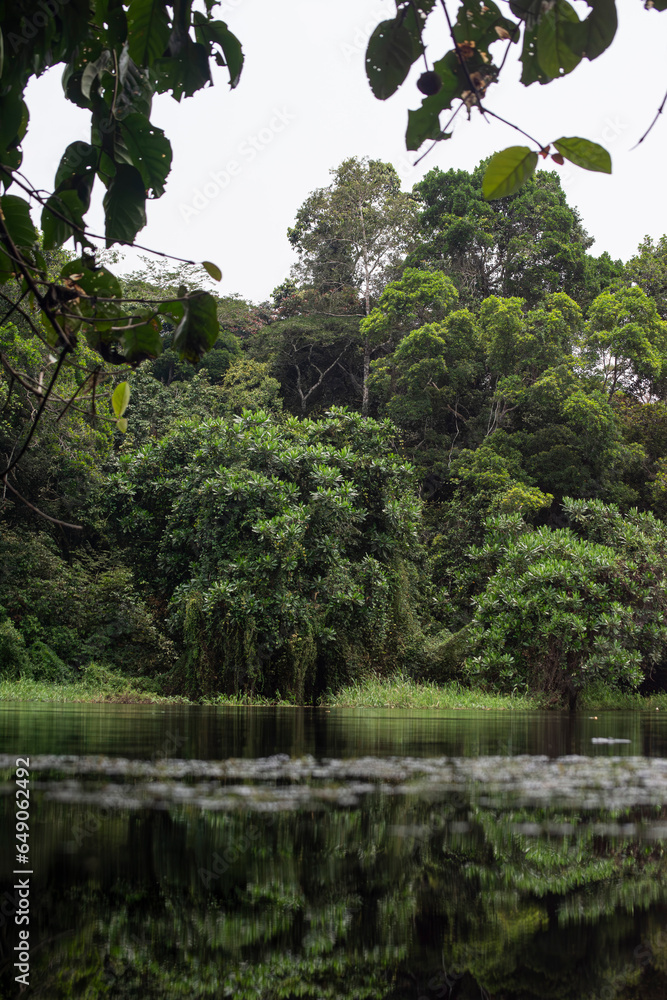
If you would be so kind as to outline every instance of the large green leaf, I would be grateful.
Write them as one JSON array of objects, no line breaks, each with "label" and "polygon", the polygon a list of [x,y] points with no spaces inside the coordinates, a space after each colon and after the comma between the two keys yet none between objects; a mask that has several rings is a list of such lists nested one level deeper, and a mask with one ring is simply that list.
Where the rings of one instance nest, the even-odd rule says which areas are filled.
[{"label": "large green leaf", "polygon": [[85,320],[94,319],[94,323],[85,323],[87,341],[96,350],[105,342],[117,341],[121,335],[113,329],[115,320],[119,313],[118,301],[122,294],[120,283],[114,274],[104,267],[95,266],[91,257],[83,257],[67,263],[61,270],[59,282],[79,294],[83,293],[88,298],[80,298],[70,307]]},{"label": "large green leaf", "polygon": [[158,357],[162,352],[162,342],[160,334],[160,323],[155,319],[151,319],[144,323],[137,325],[137,318],[131,320],[131,325],[122,331],[121,339],[123,348],[123,352],[127,361],[134,364],[146,359]]},{"label": "large green leaf", "polygon": [[[97,267],[91,265],[91,258],[79,258],[64,265],[60,273],[60,279],[71,278],[87,295],[110,299],[121,298],[122,290],[119,280],[113,273],[103,266]],[[114,315],[118,315],[118,305],[111,303]]]},{"label": "large green leaf", "polygon": [[141,173],[133,166],[122,164],[117,167],[115,176],[111,180],[103,201],[105,216],[105,231],[107,248],[115,243],[131,243],[146,223],[145,205],[146,190]]},{"label": "large green leaf", "polygon": [[129,56],[139,66],[150,66],[165,53],[170,37],[170,23],[165,3],[161,0],[131,0],[127,14]]},{"label": "large green leaf", "polygon": [[591,60],[596,58],[606,50],[615,36],[618,24],[616,5],[615,0],[587,0],[592,8],[588,16],[581,22],[577,24],[565,24],[563,30],[563,35],[571,50]]},{"label": "large green leaf", "polygon": [[[21,255],[30,264],[40,263],[37,254],[37,232],[31,220],[28,203],[17,196],[4,194],[0,199],[0,211],[12,241]],[[6,283],[18,271],[14,256],[8,246],[7,241],[0,236],[0,284]]]},{"label": "large green leaf", "polygon": [[563,138],[556,140],[553,144],[557,150],[562,156],[578,166],[588,170],[608,173],[612,172],[611,158],[609,152],[599,144],[586,139],[575,137]]},{"label": "large green leaf", "polygon": [[217,282],[220,282],[222,279],[222,272],[218,266],[214,263],[209,261],[203,261],[201,266],[204,268],[211,278]]},{"label": "large green leaf", "polygon": [[487,200],[494,200],[514,194],[521,188],[534,172],[538,161],[538,154],[527,147],[521,146],[515,146],[497,153],[490,159],[484,174],[482,185],[483,197]]},{"label": "large green leaf", "polygon": [[520,59],[522,66],[521,82],[524,86],[528,86],[535,82],[539,82],[544,84],[549,82],[549,78],[544,72],[539,61],[537,47],[537,25],[530,28],[525,27],[524,31],[522,51]]},{"label": "large green leaf", "polygon": [[423,46],[408,29],[400,17],[381,22],[372,34],[368,44],[366,56],[366,73],[374,96],[383,101],[391,96],[405,80],[413,63],[422,54]]},{"label": "large green leaf", "polygon": [[202,13],[194,12],[193,21],[195,28],[195,35],[198,42],[207,45],[217,44],[222,51],[222,64],[227,66],[230,77],[230,88],[235,88],[239,82],[243,66],[244,58],[241,44],[238,39],[228,28],[226,23],[221,21],[208,21]]},{"label": "large green leaf", "polygon": [[83,233],[85,214],[88,210],[97,167],[99,151],[86,142],[74,142],[67,147],[62,157],[56,173],[54,194],[49,198],[42,212],[42,224],[45,248],[52,249],[61,245],[73,236],[75,240],[83,246],[92,246]]},{"label": "large green leaf", "polygon": [[128,27],[126,13],[122,6],[118,5],[107,11],[104,16],[104,21],[106,25],[106,37],[107,43],[110,48],[115,49],[123,45],[127,38]]},{"label": "large green leaf", "polygon": [[120,85],[116,97],[114,109],[114,116],[117,121],[121,121],[131,113],[139,113],[148,118],[150,117],[153,94],[153,88],[148,70],[142,69],[130,58],[128,50],[124,48],[119,59],[118,78]]},{"label": "large green leaf", "polygon": [[459,44],[466,42],[474,42],[477,50],[488,51],[488,46],[498,41],[499,36],[496,29],[501,28],[517,43],[520,36],[518,25],[504,17],[499,7],[491,0],[487,0],[481,5],[478,0],[462,0],[454,27],[454,36]]},{"label": "large green leaf", "polygon": [[580,25],[579,17],[573,7],[565,0],[556,0],[556,4],[542,15],[538,25],[536,37],[537,58],[543,71],[549,78],[554,79],[571,72],[579,63],[582,57],[581,53],[572,50],[568,30]]},{"label": "large green leaf", "polygon": [[93,349],[99,350],[106,344],[119,340],[121,334],[113,328],[119,313],[119,300],[122,293],[120,283],[113,273],[102,267],[96,267],[91,256],[68,262],[62,269],[59,280],[65,288],[87,297],[80,297],[70,304],[70,310],[81,316],[88,342]]},{"label": "large green leaf", "polygon": [[[104,267],[97,267],[91,266],[91,259],[79,257],[75,260],[69,260],[62,268],[60,272],[60,278],[73,278],[76,274],[76,283],[81,286],[87,295],[99,295],[106,299],[120,299],[123,293],[120,282],[117,277]],[[118,306],[114,306],[117,313]]]},{"label": "large green leaf", "polygon": [[428,139],[433,140],[442,140],[451,138],[452,133],[443,133],[440,126],[439,115],[441,109],[434,106],[433,98],[427,98],[423,103],[421,108],[408,111],[408,126],[406,132],[406,150],[415,151]]},{"label": "large green leaf", "polygon": [[158,198],[163,194],[165,181],[171,168],[172,154],[171,145],[162,130],[152,125],[144,115],[135,113],[127,116],[120,124],[120,132],[133,164],[141,174],[145,188],[153,193],[153,197]]},{"label": "large green leaf", "polygon": [[183,96],[191,96],[211,81],[207,47],[186,36],[182,47],[177,54],[157,61],[154,67],[157,78],[159,92],[171,90],[174,99],[180,101]]},{"label": "large green leaf", "polygon": [[87,100],[91,100],[91,92],[94,82],[105,72],[109,71],[113,66],[113,56],[108,50],[104,50],[97,59],[87,64],[82,74],[80,87],[83,95]]},{"label": "large green leaf", "polygon": [[198,362],[205,353],[213,347],[219,337],[219,326],[217,318],[216,299],[208,293],[196,292],[184,304],[184,310],[183,317],[174,333],[173,348],[178,352],[181,359],[190,361],[194,363]]},{"label": "large green leaf", "polygon": [[183,319],[185,310],[183,301],[170,301],[168,300],[161,303],[158,307],[158,313],[163,316],[167,317],[176,324],[177,324]]},{"label": "large green leaf", "polygon": [[111,401],[114,415],[118,418],[122,417],[129,404],[130,398],[130,386],[126,381],[119,384],[115,389],[112,395]]},{"label": "large green leaf", "polygon": [[510,0],[510,8],[513,15],[519,19],[524,21],[532,26],[538,20],[542,7],[542,0]]},{"label": "large green leaf", "polygon": [[82,182],[89,190],[94,180],[94,174],[97,166],[98,150],[93,146],[81,140],[68,145],[60,161],[55,178],[55,190],[68,188],[77,190],[81,197],[83,193],[80,189]]},{"label": "large green leaf", "polygon": [[76,190],[64,190],[51,196],[47,201],[42,213],[41,222],[45,249],[50,250],[63,245],[70,237],[81,238],[84,225],[83,215],[86,209]]},{"label": "large green leaf", "polygon": [[0,209],[10,236],[15,245],[21,250],[31,250],[37,242],[38,235],[30,215],[29,205],[24,199],[17,196],[6,194],[0,198]]},{"label": "large green leaf", "polygon": [[18,87],[2,97],[2,114],[0,118],[0,161],[8,166],[14,166],[7,161],[7,152],[16,150],[26,133],[29,117],[28,108],[24,101]]}]

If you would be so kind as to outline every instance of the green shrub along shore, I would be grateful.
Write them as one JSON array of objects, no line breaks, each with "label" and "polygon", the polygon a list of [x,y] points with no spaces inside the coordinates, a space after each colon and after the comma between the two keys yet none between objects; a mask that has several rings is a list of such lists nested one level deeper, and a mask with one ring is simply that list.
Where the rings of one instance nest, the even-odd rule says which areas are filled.
[{"label": "green shrub along shore", "polygon": [[[322,216],[317,192],[305,201],[289,234],[301,263],[260,306],[232,296],[215,299],[221,336],[196,364],[181,356],[171,316],[159,314],[160,342],[140,364],[103,363],[82,339],[60,368],[58,394],[46,402],[26,453],[8,475],[0,507],[0,697],[41,700],[176,701],[210,704],[368,706],[431,708],[664,708],[667,677],[667,239],[644,241],[628,264],[588,253],[592,242],[553,173],[539,172],[518,194],[489,204],[479,194],[482,166],[473,172],[433,170],[406,196],[391,165],[349,160],[336,169],[328,195],[345,205],[351,192],[368,200],[366,237],[392,251],[374,263],[375,284],[350,251],[354,218]],[[0,330],[0,451],[7,457],[19,451],[35,414],[35,393],[51,376],[54,358],[19,308]],[[136,300],[174,296],[202,276],[186,266],[177,273],[153,265],[126,278],[123,295]],[[115,386],[124,405],[122,420],[108,402]]]}]

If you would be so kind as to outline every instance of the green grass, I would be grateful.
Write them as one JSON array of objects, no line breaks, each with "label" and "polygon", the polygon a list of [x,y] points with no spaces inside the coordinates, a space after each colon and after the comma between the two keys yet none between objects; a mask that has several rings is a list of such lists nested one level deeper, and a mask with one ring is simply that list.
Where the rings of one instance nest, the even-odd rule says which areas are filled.
[{"label": "green grass", "polygon": [[36,680],[29,678],[23,678],[16,680],[0,680],[0,701],[68,702],[151,703],[170,703],[179,704],[186,703],[186,699],[179,697],[168,697],[160,694],[155,682],[138,678],[129,678],[107,666],[93,663],[83,670],[79,680],[67,682],[57,682]]},{"label": "green grass", "polygon": [[592,685],[581,694],[578,707],[582,709],[631,710],[642,709],[667,710],[667,692],[646,696],[642,696],[635,692],[621,692],[604,684]]},{"label": "green grass", "polygon": [[[319,706],[329,708],[374,708],[500,710],[534,710],[547,708],[545,696],[520,694],[505,695],[485,692],[478,688],[467,688],[455,681],[439,685],[433,682],[420,682],[400,674],[393,677],[373,675],[320,698]],[[195,704],[186,698],[161,695],[159,679],[129,678],[110,667],[93,663],[84,669],[79,680],[71,682],[48,682],[24,678],[17,680],[0,680],[0,701],[66,702],[148,704]],[[632,693],[623,693],[602,684],[588,689],[581,697],[577,708],[583,710],[667,710],[667,692],[647,697]],[[273,698],[257,695],[220,695],[202,700],[199,704],[238,707],[296,707],[294,699],[284,698],[277,692]]]},{"label": "green grass", "polygon": [[374,675],[352,684],[335,693],[329,692],[320,702],[327,707],[361,707],[427,709],[466,709],[503,710],[508,709],[529,710],[544,707],[541,698],[525,695],[488,694],[478,689],[464,687],[455,681],[440,685],[433,682],[419,682],[402,675],[387,678]]},{"label": "green grass", "polygon": [[267,697],[262,695],[243,692],[233,695],[220,694],[212,697],[202,699],[201,703],[207,705],[237,707],[299,707],[294,699],[282,697],[278,691],[274,697]]}]

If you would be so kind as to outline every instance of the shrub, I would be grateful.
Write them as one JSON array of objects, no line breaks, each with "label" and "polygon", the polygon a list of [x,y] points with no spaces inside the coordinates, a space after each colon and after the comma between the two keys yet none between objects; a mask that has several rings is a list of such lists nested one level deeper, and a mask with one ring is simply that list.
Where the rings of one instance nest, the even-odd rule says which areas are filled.
[{"label": "shrub", "polygon": [[616,507],[596,501],[565,500],[563,509],[569,528],[530,530],[518,515],[489,519],[486,544],[473,554],[491,570],[487,587],[476,600],[471,632],[476,654],[466,659],[468,674],[499,690],[510,691],[517,687],[549,692],[574,704],[579,690],[593,682],[637,688],[649,671],[667,655],[667,591],[666,584],[667,526],[649,514],[641,514],[635,509],[624,515]]},{"label": "shrub", "polygon": [[28,675],[31,669],[31,665],[23,637],[7,618],[0,622],[0,678],[5,679],[12,679]]},{"label": "shrub", "polygon": [[414,470],[398,456],[394,426],[333,408],[323,420],[278,419],[259,409],[235,419],[180,423],[168,437],[127,457],[106,500],[141,581],[161,600],[171,600],[173,626],[186,644],[181,670],[184,687],[205,693],[252,691],[273,697],[276,691],[299,702],[369,666],[388,672],[403,664],[419,643],[421,635],[416,606],[420,583],[420,503],[414,493]]},{"label": "shrub", "polygon": [[[61,557],[54,542],[48,535],[20,533],[0,528],[0,600],[13,626],[32,649],[37,643],[37,670],[59,671],[58,660],[72,667],[82,666],[92,659],[104,660],[135,674],[151,674],[172,666],[175,658],[174,644],[162,633],[136,590],[131,571],[108,554],[83,555],[68,562]],[[48,667],[45,646],[55,658]]]},{"label": "shrub", "polygon": [[73,680],[76,672],[70,667],[44,642],[37,640],[28,648],[30,663],[29,676],[36,680],[54,682],[64,682]]}]

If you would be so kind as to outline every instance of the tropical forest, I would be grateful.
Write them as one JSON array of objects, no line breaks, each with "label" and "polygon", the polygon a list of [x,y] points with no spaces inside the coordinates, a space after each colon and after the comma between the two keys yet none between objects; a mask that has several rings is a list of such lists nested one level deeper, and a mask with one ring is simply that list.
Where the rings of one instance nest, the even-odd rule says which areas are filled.
[{"label": "tropical forest", "polygon": [[[52,682],[126,679],[146,693],[202,698],[263,698],[305,704],[367,678],[399,676],[505,694],[539,694],[545,704],[573,706],[585,691],[659,691],[667,678],[665,546],[667,541],[667,239],[646,239],[627,263],[599,255],[553,171],[539,171],[517,194],[489,202],[480,193],[483,164],[474,171],[433,169],[408,193],[390,163],[350,158],[331,170],[331,185],[307,194],[287,235],[299,257],[291,275],[260,304],[212,295],[220,332],[210,350],[196,363],[179,353],[177,321],[160,315],[161,354],[131,365],[82,348],[42,407],[56,357],[35,335],[30,312],[13,311],[2,326],[2,454],[9,465],[42,408],[30,445],[7,478],[3,498],[0,603],[4,677]],[[146,259],[145,267],[122,280],[123,307],[131,317],[133,300],[182,299],[201,276],[192,265],[175,271]],[[77,262],[61,250],[46,257],[76,278]]]},{"label": "tropical forest", "polygon": [[[631,92],[640,157],[658,145],[665,103],[649,86],[650,52],[667,0],[639,3],[642,36],[628,60],[588,65],[632,36],[638,22],[612,0],[397,0],[371,11],[365,0],[276,4],[263,0],[0,0],[0,1000],[663,1000],[667,994],[667,244],[660,213],[659,153],[647,177],[635,168],[621,211],[608,194],[605,214],[650,232],[618,260],[608,236],[583,221],[613,170],[608,149],[559,125],[545,95],[573,73],[584,82],[566,115],[602,111],[607,93]],[[182,99],[198,169],[225,162],[183,202],[154,241],[155,201],[177,189],[180,164],[165,131]],[[378,143],[387,101],[401,101],[410,171]],[[264,128],[237,110],[245,138],[234,152],[230,91],[247,83],[268,116]],[[456,151],[475,127],[494,139],[468,159]],[[256,297],[228,278],[238,263],[264,286]],[[277,229],[287,264],[265,269]],[[316,167],[324,128],[335,137],[334,155]],[[520,144],[493,151],[500,125]],[[632,207],[650,187],[654,216]],[[618,127],[614,172],[628,136]],[[290,76],[314,56],[317,72]],[[366,98],[346,87],[356,72]],[[516,94],[539,95],[531,110]]]}]

